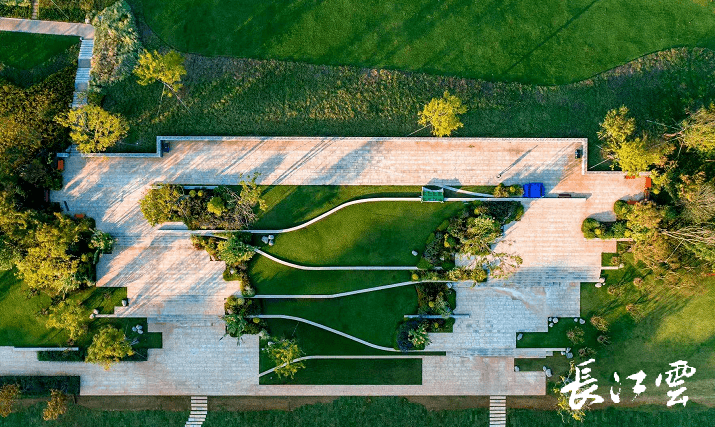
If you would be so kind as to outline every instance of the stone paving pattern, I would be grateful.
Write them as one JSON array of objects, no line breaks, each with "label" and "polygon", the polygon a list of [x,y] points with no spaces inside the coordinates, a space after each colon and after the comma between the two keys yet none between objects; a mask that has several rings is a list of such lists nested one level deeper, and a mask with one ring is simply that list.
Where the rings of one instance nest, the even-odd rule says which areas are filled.
[{"label": "stone paving pattern", "polygon": [[[579,226],[586,216],[609,219],[615,199],[639,196],[645,179],[625,180],[622,174],[581,175],[580,160],[574,159],[574,152],[585,141],[572,139],[348,138],[269,138],[237,137],[231,141],[214,142],[198,141],[172,142],[172,150],[162,158],[109,158],[72,156],[65,160],[65,188],[52,194],[52,200],[68,206],[70,214],[83,213],[96,219],[97,227],[119,238],[114,253],[102,257],[98,266],[98,286],[126,286],[131,304],[116,308],[117,316],[148,317],[150,331],[163,332],[163,349],[150,350],[149,362],[119,364],[106,373],[99,367],[78,363],[37,362],[34,354],[0,347],[0,375],[31,373],[82,375],[82,394],[89,395],[453,395],[544,395],[545,381],[542,372],[513,372],[514,356],[490,357],[490,353],[507,354],[514,349],[516,331],[545,331],[547,316],[576,316],[579,305],[579,282],[599,277],[601,252],[615,250],[615,242],[584,241]],[[223,298],[239,291],[234,285],[222,281],[223,262],[211,262],[205,252],[192,250],[185,233],[159,232],[144,221],[137,204],[145,191],[155,182],[205,185],[232,184],[258,171],[260,184],[420,185],[430,183],[471,185],[543,181],[551,197],[564,191],[588,197],[584,200],[552,198],[528,201],[524,219],[509,228],[496,249],[518,253],[524,260],[523,269],[508,281],[490,281],[476,290],[459,286],[457,313],[470,313],[470,318],[456,320],[455,333],[435,338],[433,346],[448,350],[446,357],[424,357],[422,386],[258,386],[258,340],[247,336],[239,347],[233,338],[223,338],[223,326],[219,319]]]}]

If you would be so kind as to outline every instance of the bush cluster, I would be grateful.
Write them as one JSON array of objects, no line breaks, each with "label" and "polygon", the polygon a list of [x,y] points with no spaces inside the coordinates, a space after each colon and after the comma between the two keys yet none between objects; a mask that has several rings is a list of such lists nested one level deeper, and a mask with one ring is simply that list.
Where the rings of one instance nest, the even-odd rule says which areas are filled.
[{"label": "bush cluster", "polygon": [[0,376],[0,387],[9,384],[17,384],[23,396],[35,397],[48,396],[51,394],[51,390],[58,390],[70,395],[79,395],[80,387],[80,376]]},{"label": "bush cluster", "polygon": [[585,238],[590,239],[599,238],[603,239],[622,238],[629,238],[632,234],[627,225],[627,222],[623,220],[619,220],[614,222],[600,222],[593,218],[586,218],[582,224],[582,231]]},{"label": "bush cluster", "polygon": [[493,195],[498,198],[517,197],[522,197],[524,193],[523,187],[517,184],[508,186],[504,186],[501,182],[494,189]]}]

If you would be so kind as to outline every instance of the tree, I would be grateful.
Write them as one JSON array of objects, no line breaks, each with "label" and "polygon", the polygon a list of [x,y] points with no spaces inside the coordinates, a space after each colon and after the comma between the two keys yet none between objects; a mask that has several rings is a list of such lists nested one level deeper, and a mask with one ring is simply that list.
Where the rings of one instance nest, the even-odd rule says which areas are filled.
[{"label": "tree", "polygon": [[67,412],[67,403],[68,399],[66,395],[62,392],[58,390],[51,390],[51,397],[49,401],[47,406],[43,412],[43,419],[46,421],[57,420],[59,417]]},{"label": "tree", "polygon": [[425,323],[420,323],[417,327],[413,329],[408,332],[408,339],[414,348],[421,349],[425,348],[430,342],[428,334]]},{"label": "tree", "polygon": [[125,334],[118,329],[108,324],[100,330],[94,337],[91,345],[87,350],[86,362],[99,364],[103,366],[105,370],[109,370],[112,364],[119,362],[122,358],[133,355],[134,351],[126,338]]},{"label": "tree", "polygon": [[433,135],[438,137],[449,136],[456,129],[463,127],[463,123],[458,119],[457,114],[465,114],[468,108],[462,104],[461,100],[457,97],[449,94],[449,92],[445,91],[442,98],[433,98],[424,108],[419,114],[419,119],[418,123],[424,127],[431,126]]},{"label": "tree", "polygon": [[687,118],[681,122],[680,131],[674,135],[687,147],[704,152],[710,152],[715,151],[715,104],[711,104],[707,107],[703,107],[694,112]]},{"label": "tree", "polygon": [[715,217],[715,181],[706,182],[705,177],[705,173],[701,172],[692,176],[681,176],[682,183],[677,187],[678,202],[683,208],[683,216],[686,221],[697,224],[708,222]]},{"label": "tree", "polygon": [[181,199],[183,195],[183,188],[178,185],[164,184],[154,188],[150,189],[139,202],[141,210],[146,220],[153,226],[158,224],[176,219],[183,210]]},{"label": "tree", "polygon": [[628,116],[629,112],[627,107],[622,107],[608,111],[603,122],[599,124],[601,128],[598,132],[598,136],[604,143],[601,147],[602,156],[606,159],[612,161],[612,168],[619,166],[626,174],[635,175],[647,171],[652,164],[664,165],[667,159],[667,155],[672,151],[672,146],[664,141],[657,141],[645,135],[641,136],[635,136],[636,123],[634,119]]},{"label": "tree", "polygon": [[44,290],[51,296],[55,296],[76,290],[89,281],[90,258],[84,259],[83,254],[77,252],[81,242],[88,237],[90,228],[86,221],[76,221],[59,213],[55,213],[55,222],[41,224],[35,232],[32,245],[28,248],[25,256],[16,262],[20,277],[32,288]]},{"label": "tree", "polygon": [[600,123],[600,129],[597,133],[598,137],[607,144],[616,146],[621,144],[630,138],[634,134],[636,125],[635,119],[628,116],[630,110],[625,106],[619,107],[621,108],[609,110],[606,114],[604,121]]},{"label": "tree", "polygon": [[295,340],[282,339],[269,342],[266,350],[268,353],[269,357],[276,365],[274,372],[280,377],[285,377],[289,376],[293,378],[295,373],[300,369],[305,367],[302,361],[298,362],[294,361],[303,355]]},{"label": "tree", "polygon": [[237,338],[237,345],[241,344],[241,338],[246,331],[247,323],[245,317],[238,314],[228,314],[222,317],[226,324],[226,332],[224,338],[226,335]]},{"label": "tree", "polygon": [[20,389],[18,385],[14,384],[6,384],[0,388],[0,417],[5,417],[9,416],[12,412],[13,407],[20,395]]},{"label": "tree", "polygon": [[479,215],[481,216],[468,218],[466,230],[464,236],[461,240],[460,252],[473,255],[483,255],[491,251],[491,245],[496,239],[502,235],[501,225],[491,217],[484,215]]},{"label": "tree", "polygon": [[84,153],[101,152],[114,145],[119,141],[126,136],[129,128],[127,123],[121,115],[109,113],[98,106],[89,104],[77,109],[73,109],[64,114],[59,115],[56,119],[56,122],[70,129],[70,137],[77,146],[78,151]]},{"label": "tree", "polygon": [[645,136],[624,141],[623,143],[618,146],[611,148],[614,165],[619,165],[622,171],[628,175],[638,176],[642,172],[647,171],[651,165],[664,165],[668,154],[672,151],[672,147],[665,143],[658,143]]},{"label": "tree", "polygon": [[218,196],[213,196],[207,204],[207,210],[217,216],[222,216],[226,209],[224,200]]},{"label": "tree", "polygon": [[176,95],[183,85],[180,83],[182,76],[187,74],[183,64],[185,58],[179,53],[172,50],[163,55],[158,53],[156,50],[152,52],[145,50],[139,57],[137,65],[134,71],[138,78],[139,85],[148,85],[158,81],[162,83],[166,89],[170,89],[168,95],[170,97],[172,93]]},{"label": "tree", "polygon": [[221,259],[229,266],[236,265],[250,260],[255,253],[256,248],[244,242],[243,237],[240,233],[233,233],[228,239],[218,243],[218,252]]},{"label": "tree", "polygon": [[78,301],[66,300],[61,302],[53,308],[46,323],[47,327],[61,329],[67,332],[70,340],[75,341],[85,335],[88,330],[89,319],[87,310],[83,309],[81,305]]}]

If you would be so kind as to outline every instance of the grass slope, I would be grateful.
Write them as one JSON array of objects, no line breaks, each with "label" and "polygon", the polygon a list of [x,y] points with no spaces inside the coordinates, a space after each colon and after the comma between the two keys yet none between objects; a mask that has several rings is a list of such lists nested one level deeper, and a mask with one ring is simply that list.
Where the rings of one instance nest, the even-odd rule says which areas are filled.
[{"label": "grass slope", "polygon": [[459,202],[444,203],[396,202],[372,202],[347,207],[305,228],[276,236],[274,247],[265,247],[264,250],[282,259],[305,265],[334,265],[347,266],[352,265],[405,266],[415,265],[419,259],[411,254],[412,250],[422,251],[428,236],[438,225],[464,208],[463,204]]},{"label": "grass slope", "polygon": [[394,344],[394,336],[398,325],[404,318],[404,314],[417,314],[417,295],[414,286],[406,286],[391,289],[354,295],[335,299],[323,299],[311,300],[305,299],[283,300],[262,300],[262,314],[278,314],[299,317],[313,321],[375,344],[391,348]]},{"label": "grass slope", "polygon": [[307,0],[284,0],[269,2],[253,0],[177,0],[170,2],[155,0],[130,0],[134,8],[163,40],[178,50],[206,55],[297,60],[313,63],[399,69],[477,78],[557,84],[581,80],[648,53],[676,46],[714,46],[715,15],[711,4],[703,0],[620,1],[616,0],[551,0],[539,2],[538,7],[531,1],[481,2],[462,0],[435,1],[431,0],[329,0],[318,2]]},{"label": "grass slope", "polygon": [[79,43],[79,37],[36,34],[0,31],[0,63],[15,68],[25,70],[29,70],[62,53],[70,47]]},{"label": "grass slope", "polygon": [[[455,132],[453,136],[472,137],[586,137],[590,139],[589,162],[594,166],[601,161],[595,142],[599,123],[609,109],[626,104],[640,123],[648,124],[647,120],[671,123],[682,118],[686,108],[713,100],[715,93],[715,83],[711,77],[715,69],[715,55],[710,51],[680,49],[649,56],[587,81],[558,87],[544,87],[511,83],[496,83],[391,71],[341,67],[318,66],[296,63],[187,56],[187,73],[181,95],[189,110],[184,109],[175,99],[161,99],[161,85],[139,86],[133,76],[106,89],[103,108],[125,115],[131,126],[128,142],[115,147],[120,151],[154,151],[156,135],[279,135],[330,136],[405,136],[417,130],[417,112],[433,97],[440,96],[446,89],[460,97],[469,110],[462,118],[464,127]],[[146,33],[142,41],[151,49],[165,46]],[[428,135],[428,130],[422,130],[416,136]]]}]

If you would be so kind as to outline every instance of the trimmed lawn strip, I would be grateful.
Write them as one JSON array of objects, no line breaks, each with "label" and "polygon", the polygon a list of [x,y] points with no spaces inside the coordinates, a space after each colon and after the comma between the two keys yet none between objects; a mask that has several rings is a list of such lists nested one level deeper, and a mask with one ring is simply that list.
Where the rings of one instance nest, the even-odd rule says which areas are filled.
[{"label": "trimmed lawn strip", "polygon": [[0,31],[0,63],[10,67],[26,70],[31,69],[62,53],[72,46],[79,44],[79,37],[14,32]]},{"label": "trimmed lawn strip", "polygon": [[[712,315],[712,308],[715,304],[715,277],[702,278],[698,288],[694,294],[686,295],[663,284],[655,283],[653,275],[641,264],[634,264],[632,253],[620,253],[620,257],[625,267],[621,269],[604,271],[607,286],[596,288],[591,284],[581,284],[581,315],[588,322],[580,327],[585,331],[585,345],[597,351],[592,375],[597,378],[601,387],[618,387],[612,376],[616,371],[622,379],[641,370],[645,372],[650,385],[643,394],[649,397],[662,397],[667,400],[664,387],[656,388],[652,382],[658,374],[672,369],[669,364],[683,359],[698,370],[693,377],[685,379],[686,394],[693,398],[712,395],[712,380],[715,376],[715,319]],[[580,346],[573,345],[566,338],[564,329],[575,324],[568,318],[562,320],[547,333],[527,333],[518,343],[518,347],[573,347],[576,364],[581,362],[576,351]],[[557,355],[545,360],[521,360],[516,363],[525,370],[541,370],[543,365],[550,367],[557,378],[568,370],[568,362],[563,356]],[[604,317],[610,325],[607,335],[611,340],[611,344],[606,346],[597,343],[595,339],[599,334],[588,321],[594,314]],[[627,304],[633,304],[643,317],[637,322],[626,310]],[[631,387],[624,387],[621,398],[633,398]],[[633,279],[637,277],[643,277],[644,281],[640,288],[633,286]]]},{"label": "trimmed lawn strip", "polygon": [[423,252],[428,235],[441,223],[463,209],[464,205],[458,202],[444,203],[396,202],[375,202],[347,207],[303,229],[276,236],[276,246],[262,248],[267,252],[282,259],[304,265],[325,266],[336,265],[340,266],[363,265],[388,266],[408,266],[415,265],[419,259],[411,254],[412,250]]},{"label": "trimmed lawn strip", "polygon": [[130,0],[134,10],[162,39],[178,50],[206,55],[298,60],[312,63],[398,69],[494,80],[509,80],[550,84],[560,84],[581,80],[648,53],[676,46],[712,47],[715,43],[712,33],[715,28],[714,7],[705,1],[641,0],[626,3],[616,0],[575,0],[567,2],[552,0],[541,2],[536,9],[529,0],[517,0],[501,5],[463,0],[441,3],[425,0],[407,2],[396,0],[328,0],[320,2],[285,0],[274,2],[249,1],[179,0],[168,2],[157,0]]},{"label": "trimmed lawn strip", "polygon": [[332,294],[409,281],[411,280],[410,273],[406,271],[305,271],[284,266],[261,256],[257,256],[251,261],[248,272],[257,294],[273,295],[326,294]]},{"label": "trimmed lawn strip", "polygon": [[273,373],[261,377],[259,381],[261,385],[291,384],[318,385],[422,385],[422,359],[320,359],[320,360],[304,360],[305,368],[298,371],[293,378],[280,378]]},{"label": "trimmed lawn strip", "polygon": [[404,318],[404,314],[417,314],[417,295],[413,285],[385,290],[349,296],[335,299],[307,299],[279,300],[267,299],[262,301],[262,314],[278,314],[303,318],[337,330],[377,345],[393,348],[397,326]]}]

